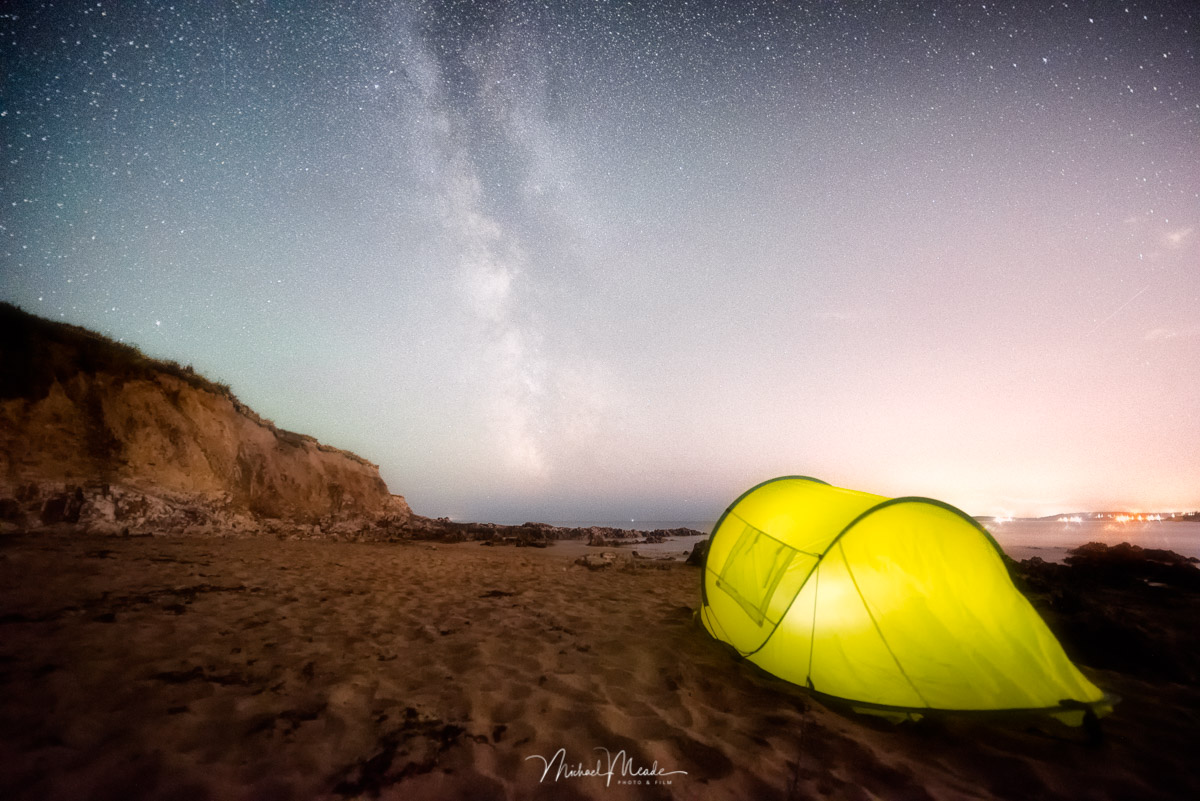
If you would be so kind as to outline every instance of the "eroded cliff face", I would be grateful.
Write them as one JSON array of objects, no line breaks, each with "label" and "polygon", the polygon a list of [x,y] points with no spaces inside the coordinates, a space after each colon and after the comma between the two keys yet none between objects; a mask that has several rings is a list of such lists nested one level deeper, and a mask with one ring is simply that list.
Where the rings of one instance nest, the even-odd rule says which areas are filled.
[{"label": "eroded cliff face", "polygon": [[312,438],[279,429],[240,403],[227,389],[174,364],[147,359],[136,351],[88,331],[35,318],[8,305],[0,308],[0,519],[11,529],[69,525],[100,531],[227,534],[296,531],[320,535],[402,523],[412,516],[403,498],[390,494],[375,465],[355,455],[320,444]]}]

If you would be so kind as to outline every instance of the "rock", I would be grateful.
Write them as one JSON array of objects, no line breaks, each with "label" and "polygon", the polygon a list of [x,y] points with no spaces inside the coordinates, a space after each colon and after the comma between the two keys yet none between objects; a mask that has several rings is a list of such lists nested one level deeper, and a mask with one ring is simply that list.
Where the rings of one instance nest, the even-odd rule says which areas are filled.
[{"label": "rock", "polygon": [[1186,557],[1173,551],[1162,549],[1148,549],[1125,542],[1112,546],[1097,542],[1091,542],[1072,549],[1064,560],[1066,564],[1079,566],[1092,565],[1110,565],[1126,567],[1148,563],[1159,563],[1169,565],[1189,565],[1200,561],[1193,557]]},{"label": "rock", "polygon": [[22,516],[20,503],[14,498],[4,498],[0,500],[0,520],[9,521],[14,521],[19,520]]},{"label": "rock", "polygon": [[43,524],[50,525],[63,522],[68,523],[78,523],[85,499],[81,488],[75,486],[72,490],[58,493],[46,499],[42,506],[40,518]]},{"label": "rock", "polygon": [[594,526],[578,530],[587,537],[587,545],[595,547],[617,547],[623,544],[629,544],[637,541],[636,532],[616,529],[608,527],[598,527]]},{"label": "rock", "polygon": [[1152,550],[1126,544],[1111,547],[1093,542],[1071,552],[1070,564],[1049,563],[1037,558],[1008,564],[1015,584],[1029,598],[1074,661],[1095,668],[1121,671],[1149,681],[1171,681],[1192,684],[1200,680],[1200,635],[1193,623],[1200,611],[1200,571],[1184,557],[1166,550],[1151,554]]},{"label": "rock", "polygon": [[576,560],[575,564],[583,566],[591,570],[601,570],[612,566],[616,560],[616,554],[611,552],[605,552],[600,554],[588,554]]},{"label": "rock", "polygon": [[1113,546],[1092,542],[1071,550],[1063,561],[1083,575],[1091,576],[1113,586],[1120,586],[1150,582],[1196,590],[1200,590],[1200,570],[1196,565],[1196,560],[1168,550],[1158,549],[1146,549],[1126,542]]},{"label": "rock", "polygon": [[710,540],[707,539],[696,542],[686,561],[686,564],[701,567],[705,567]]}]

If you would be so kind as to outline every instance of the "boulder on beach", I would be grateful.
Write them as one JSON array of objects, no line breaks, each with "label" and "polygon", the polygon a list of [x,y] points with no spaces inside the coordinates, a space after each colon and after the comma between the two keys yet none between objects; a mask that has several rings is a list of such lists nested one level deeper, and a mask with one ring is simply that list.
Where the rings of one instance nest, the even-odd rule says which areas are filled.
[{"label": "boulder on beach", "polygon": [[575,564],[588,568],[590,570],[601,570],[612,566],[616,560],[616,554],[611,552],[604,552],[599,554],[588,554],[575,560]]},{"label": "boulder on beach", "polygon": [[706,563],[710,539],[704,539],[695,543],[692,550],[687,557],[686,564],[699,567],[704,567]]}]

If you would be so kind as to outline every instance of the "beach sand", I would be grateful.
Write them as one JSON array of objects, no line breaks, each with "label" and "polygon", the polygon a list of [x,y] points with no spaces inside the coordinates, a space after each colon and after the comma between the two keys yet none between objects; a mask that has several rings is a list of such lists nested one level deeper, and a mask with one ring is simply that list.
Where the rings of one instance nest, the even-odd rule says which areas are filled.
[{"label": "beach sand", "polygon": [[[618,555],[617,565],[593,572],[561,550],[426,543],[374,544],[300,541],[12,536],[0,541],[0,796],[15,799],[261,799],[360,798],[411,799],[717,799],[1200,798],[1200,773],[1190,764],[1200,733],[1200,694],[1193,683],[1152,680],[1125,671],[1084,669],[1099,685],[1124,697],[1096,745],[1079,730],[1028,720],[993,725],[960,718],[896,725],[817,702],[733,655],[696,625],[700,576],[697,568]],[[543,774],[544,763],[560,752],[570,767],[609,767],[599,747],[616,756],[613,776]],[[622,771],[655,766],[672,775],[629,777]]]}]

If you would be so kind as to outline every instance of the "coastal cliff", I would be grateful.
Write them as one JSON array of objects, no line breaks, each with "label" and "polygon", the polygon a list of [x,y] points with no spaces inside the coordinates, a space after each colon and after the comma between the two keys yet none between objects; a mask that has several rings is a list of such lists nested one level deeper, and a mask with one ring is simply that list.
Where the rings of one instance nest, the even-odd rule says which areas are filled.
[{"label": "coastal cliff", "polygon": [[390,494],[376,466],[357,455],[321,444],[313,438],[280,429],[239,402],[227,386],[209,380],[176,363],[150,359],[137,350],[85,329],[38,318],[8,304],[0,304],[0,527],[31,530],[65,525],[103,533],[251,534],[288,531],[315,534],[345,533],[367,526],[403,526],[412,516],[405,499]]}]

